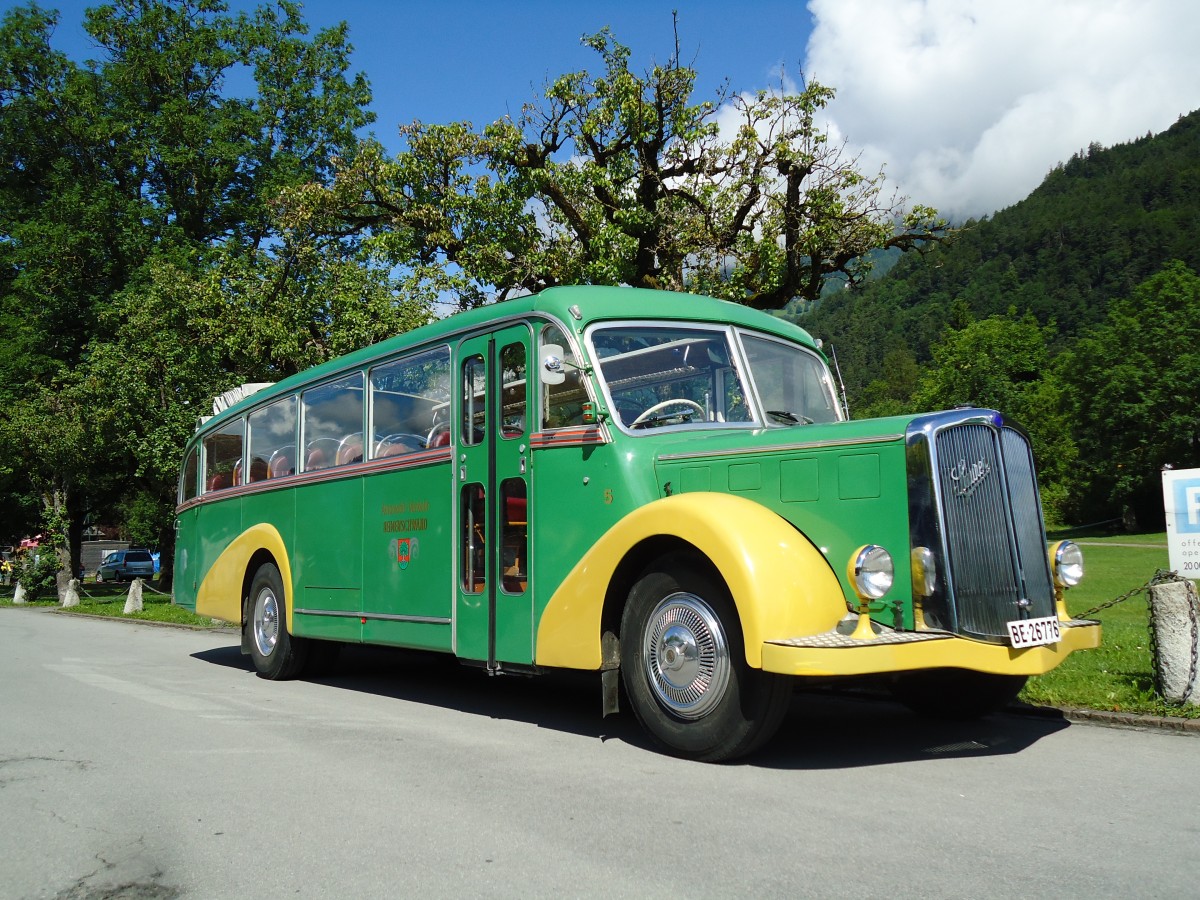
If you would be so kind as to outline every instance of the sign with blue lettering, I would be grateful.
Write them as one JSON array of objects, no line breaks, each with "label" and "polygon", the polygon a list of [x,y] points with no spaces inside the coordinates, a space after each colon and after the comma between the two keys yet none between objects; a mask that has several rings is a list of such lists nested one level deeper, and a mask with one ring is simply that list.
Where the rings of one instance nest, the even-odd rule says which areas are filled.
[{"label": "sign with blue lettering", "polygon": [[1163,490],[1170,568],[1187,578],[1200,579],[1200,469],[1163,470]]}]

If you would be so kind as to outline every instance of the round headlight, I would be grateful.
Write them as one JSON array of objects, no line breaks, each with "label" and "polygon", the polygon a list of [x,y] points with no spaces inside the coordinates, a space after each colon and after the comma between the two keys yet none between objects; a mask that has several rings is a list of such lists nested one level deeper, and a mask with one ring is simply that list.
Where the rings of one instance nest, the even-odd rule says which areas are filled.
[{"label": "round headlight", "polygon": [[912,582],[914,595],[918,597],[929,597],[933,594],[936,587],[936,578],[937,574],[935,557],[932,551],[926,547],[914,547],[911,553]]},{"label": "round headlight", "polygon": [[1083,554],[1079,546],[1070,541],[1063,540],[1052,546],[1051,551],[1052,568],[1056,584],[1061,587],[1068,588],[1078,585],[1084,576]]},{"label": "round headlight", "polygon": [[856,592],[862,600],[880,599],[889,591],[893,584],[894,568],[892,557],[883,547],[876,545],[866,545],[858,550],[851,559],[848,569],[848,574]]}]

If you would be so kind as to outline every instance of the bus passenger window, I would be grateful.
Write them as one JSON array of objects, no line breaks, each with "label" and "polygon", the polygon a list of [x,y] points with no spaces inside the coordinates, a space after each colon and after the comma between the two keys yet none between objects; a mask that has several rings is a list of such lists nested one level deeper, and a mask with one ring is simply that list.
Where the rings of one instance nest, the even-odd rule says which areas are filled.
[{"label": "bus passenger window", "polygon": [[501,377],[503,381],[501,402],[502,406],[500,427],[502,436],[509,439],[524,435],[526,428],[527,391],[526,350],[524,343],[513,343],[502,348],[500,356]]},{"label": "bus passenger window", "polygon": [[484,488],[480,483],[464,484],[461,493],[460,523],[463,530],[461,572],[462,588],[465,593],[481,593],[485,590],[486,572],[486,512]]},{"label": "bus passenger window", "polygon": [[205,468],[205,490],[208,492],[232,487],[235,483],[235,472],[240,471],[243,446],[244,420],[240,418],[223,426],[220,430],[206,436],[203,441]]},{"label": "bus passenger window", "polygon": [[296,397],[289,396],[251,413],[248,418],[248,442],[251,459],[250,478],[251,482],[294,473],[294,465],[296,438]]},{"label": "bus passenger window", "polygon": [[370,373],[371,458],[392,457],[416,452],[448,443],[449,430],[446,417],[450,396],[450,365],[449,348],[444,346],[411,357],[374,367]]},{"label": "bus passenger window", "polygon": [[[305,471],[309,471],[361,461],[361,437],[363,425],[363,373],[356,372],[333,382],[304,392],[302,396],[304,452],[302,456]],[[353,449],[356,439],[358,450]]]},{"label": "bus passenger window", "polygon": [[558,385],[543,385],[542,402],[542,428],[547,429],[583,424],[583,404],[589,398],[583,381],[578,358],[566,336],[558,326],[550,325],[543,329],[540,343],[557,345],[563,348],[563,367],[566,378]]}]

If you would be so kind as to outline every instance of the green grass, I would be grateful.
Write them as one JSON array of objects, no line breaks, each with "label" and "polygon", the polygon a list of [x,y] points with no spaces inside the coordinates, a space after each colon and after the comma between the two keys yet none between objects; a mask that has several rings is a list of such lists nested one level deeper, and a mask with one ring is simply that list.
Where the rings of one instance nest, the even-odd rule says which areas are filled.
[{"label": "green grass", "polygon": [[[1145,592],[1092,616],[1103,624],[1103,636],[1100,648],[1072,654],[1060,667],[1044,675],[1031,678],[1021,697],[1029,703],[1142,713],[1200,719],[1200,707],[1171,705],[1155,694],[1153,660],[1150,652],[1148,598]],[[1165,533],[1095,537],[1063,534],[1083,546],[1086,576],[1080,586],[1067,592],[1068,611],[1074,616],[1148,582],[1158,570],[1169,567]]]},{"label": "green grass", "polygon": [[[59,611],[64,614],[96,615],[131,620],[150,621],[198,627],[210,627],[228,624],[211,618],[197,615],[191,611],[173,604],[170,596],[156,593],[154,582],[146,584],[143,591],[143,611],[124,615],[124,608],[129,588],[126,584],[84,582],[80,587],[80,605]],[[34,607],[59,607],[58,600],[52,595],[27,604]],[[11,586],[0,599],[0,606],[13,606]]]}]

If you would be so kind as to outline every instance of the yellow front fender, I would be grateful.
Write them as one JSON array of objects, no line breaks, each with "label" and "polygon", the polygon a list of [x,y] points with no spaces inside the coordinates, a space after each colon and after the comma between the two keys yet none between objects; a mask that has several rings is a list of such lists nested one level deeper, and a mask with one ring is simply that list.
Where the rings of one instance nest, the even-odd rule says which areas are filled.
[{"label": "yellow front fender", "polygon": [[196,613],[237,624],[242,622],[242,591],[250,560],[260,550],[266,550],[273,556],[282,578],[284,588],[287,626],[290,633],[294,633],[292,625],[292,583],[289,561],[282,538],[277,530],[269,524],[261,523],[252,527],[235,538],[223,551],[205,575],[198,591],[196,605]]},{"label": "yellow front fender", "polygon": [[550,598],[537,626],[536,659],[538,665],[597,670],[601,664],[601,617],[607,588],[619,564],[641,541],[660,536],[673,536],[692,545],[718,568],[730,590],[741,621],[748,665],[761,668],[763,642],[831,630],[848,610],[839,582],[823,555],[788,522],[759,503],[728,494],[696,492],[660,499],[637,509],[618,522],[589,549]]}]

